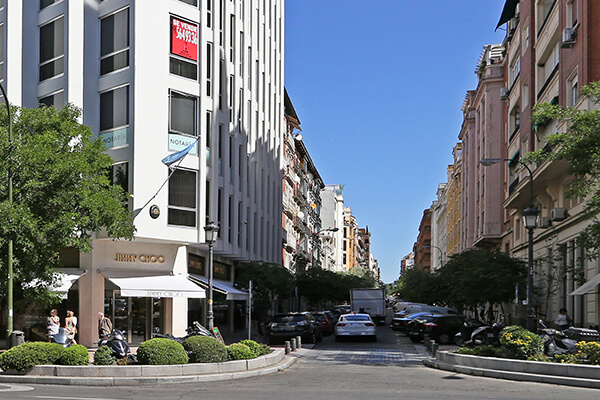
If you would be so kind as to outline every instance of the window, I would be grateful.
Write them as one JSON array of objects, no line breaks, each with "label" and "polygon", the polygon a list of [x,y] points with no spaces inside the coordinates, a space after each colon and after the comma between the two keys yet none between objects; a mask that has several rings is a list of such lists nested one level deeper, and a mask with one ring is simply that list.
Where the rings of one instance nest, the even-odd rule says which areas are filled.
[{"label": "window", "polygon": [[168,224],[173,225],[196,227],[196,180],[196,172],[180,169],[176,169],[169,179],[168,210]]},{"label": "window", "polygon": [[206,62],[207,75],[206,78],[206,96],[210,97],[212,94],[213,67],[212,58],[212,43],[208,42],[210,43],[207,43]]},{"label": "window", "polygon": [[128,181],[129,183],[128,170],[128,162],[122,162],[124,163],[113,164],[109,169],[109,178],[112,185],[117,185],[121,187],[125,193],[129,193],[129,186]]},{"label": "window", "polygon": [[198,24],[189,23],[179,18],[171,17],[171,46],[170,69],[170,73],[191,79],[197,80],[198,42]]},{"label": "window", "polygon": [[40,98],[38,102],[41,105],[45,105],[43,106],[49,107],[53,106],[59,110],[63,108],[64,104],[64,91],[61,91],[56,93]]},{"label": "window", "polygon": [[101,20],[101,35],[100,74],[103,75],[129,66],[129,9],[124,9]]},{"label": "window", "polygon": [[198,1],[196,0],[178,0],[180,1],[188,4],[193,6],[197,6],[198,5]]},{"label": "window", "polygon": [[5,35],[5,24],[0,24],[0,80],[4,80],[5,55],[4,51]]},{"label": "window", "polygon": [[206,24],[207,28],[211,28],[212,27],[213,13],[212,15],[213,7],[213,0],[206,0]]},{"label": "window", "polygon": [[40,37],[39,70],[39,80],[40,82],[58,75],[64,73],[64,17],[59,18],[50,23],[40,27],[39,32]]},{"label": "window", "polygon": [[575,106],[576,105],[579,98],[578,95],[578,77],[576,73],[575,75],[568,80],[567,85],[567,105],[571,107]]},{"label": "window", "polygon": [[578,19],[578,0],[568,0],[566,5],[567,9],[567,26],[570,27],[574,27],[577,25]]},{"label": "window", "polygon": [[129,86],[125,86],[100,94],[100,131],[110,130],[129,125]]},{"label": "window", "polygon": [[63,0],[40,0],[40,10],[41,10],[49,6]]},{"label": "window", "polygon": [[193,136],[197,136],[197,121],[196,116],[197,112],[197,98],[195,97],[172,91],[170,93],[170,107],[169,130],[171,132],[184,134]]}]

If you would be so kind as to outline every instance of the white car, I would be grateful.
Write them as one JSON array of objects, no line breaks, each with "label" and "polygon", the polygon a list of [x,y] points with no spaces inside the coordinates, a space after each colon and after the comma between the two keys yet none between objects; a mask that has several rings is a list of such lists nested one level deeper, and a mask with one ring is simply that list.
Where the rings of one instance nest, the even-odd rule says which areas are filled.
[{"label": "white car", "polygon": [[362,314],[359,313],[355,314],[345,314],[340,316],[335,328],[335,340],[337,341],[344,337],[367,337],[373,341],[376,341],[376,325],[371,318],[369,314]]}]

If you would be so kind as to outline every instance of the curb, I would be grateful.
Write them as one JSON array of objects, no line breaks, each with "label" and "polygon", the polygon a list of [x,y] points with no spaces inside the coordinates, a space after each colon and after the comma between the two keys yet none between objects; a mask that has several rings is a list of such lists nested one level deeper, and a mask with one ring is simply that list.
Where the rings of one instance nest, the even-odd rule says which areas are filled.
[{"label": "curb", "polygon": [[441,370],[469,375],[517,381],[541,383],[561,385],[566,386],[587,388],[600,389],[600,380],[587,377],[582,377],[551,375],[519,371],[512,371],[477,367],[466,365],[460,365],[444,362],[433,358],[423,360],[423,364],[428,367]]},{"label": "curb", "polygon": [[250,370],[209,374],[166,376],[149,376],[117,377],[113,376],[109,377],[62,376],[20,375],[0,375],[0,384],[6,383],[23,384],[47,384],[62,385],[85,386],[126,386],[155,385],[167,383],[196,383],[222,381],[236,379],[241,379],[267,375],[283,371],[293,365],[305,352],[298,354],[294,354],[289,356],[285,356],[282,360],[275,364],[261,368]]}]

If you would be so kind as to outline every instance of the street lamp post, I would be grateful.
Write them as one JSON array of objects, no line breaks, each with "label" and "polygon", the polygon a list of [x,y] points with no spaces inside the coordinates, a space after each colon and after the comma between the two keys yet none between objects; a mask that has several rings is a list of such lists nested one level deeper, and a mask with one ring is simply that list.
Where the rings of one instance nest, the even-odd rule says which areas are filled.
[{"label": "street lamp post", "polygon": [[[536,326],[535,314],[533,296],[533,260],[534,256],[533,243],[533,231],[537,225],[537,219],[539,211],[534,205],[533,173],[529,167],[526,164],[522,163],[520,164],[528,171],[530,182],[530,192],[529,207],[522,212],[525,227],[528,231],[528,270],[527,293],[527,319],[526,326],[529,331],[535,332]],[[478,161],[485,167],[502,162],[511,161],[510,159],[498,158],[491,158]]]},{"label": "street lamp post", "polygon": [[[14,316],[13,307],[13,240],[11,235],[9,235],[7,246],[7,272],[8,276],[7,289],[7,307],[8,311],[7,322],[7,339],[9,338],[13,330],[13,320]],[[8,123],[8,148],[9,154],[12,150],[12,118],[10,106],[6,92],[3,85],[0,82],[0,89],[4,98],[5,104],[7,109]],[[9,207],[11,207],[13,200],[13,183],[11,166],[12,164],[9,159],[8,168],[8,199]]]},{"label": "street lamp post", "polygon": [[444,253],[440,247],[433,245],[424,245],[421,247],[426,248],[434,248],[440,251],[440,266],[443,267],[444,265],[443,260],[444,262],[443,254],[444,256]]},{"label": "street lamp post", "polygon": [[206,240],[209,246],[208,263],[208,304],[207,319],[208,329],[212,332],[214,325],[213,300],[213,246],[216,241],[219,230],[219,226],[212,222],[205,226]]}]

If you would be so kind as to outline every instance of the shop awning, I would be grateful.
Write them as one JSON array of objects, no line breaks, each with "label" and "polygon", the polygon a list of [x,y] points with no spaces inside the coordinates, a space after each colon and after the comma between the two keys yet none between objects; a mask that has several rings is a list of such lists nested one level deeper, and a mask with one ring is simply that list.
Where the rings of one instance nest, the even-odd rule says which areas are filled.
[{"label": "shop awning", "polygon": [[[213,290],[222,293],[226,295],[226,300],[248,300],[248,293],[245,291],[236,288],[233,283],[220,280],[213,279]],[[190,279],[196,282],[206,289],[208,288],[208,278],[198,275],[190,274]]]},{"label": "shop awning", "polygon": [[519,0],[507,0],[505,4],[499,21],[497,25],[496,30],[502,25],[507,22],[511,19],[516,15],[516,8],[519,2]]},{"label": "shop awning", "polygon": [[578,288],[569,294],[571,296],[579,295],[583,295],[591,291],[595,290],[596,286],[600,284],[600,274],[599,274],[594,277]]},{"label": "shop awning", "polygon": [[[67,272],[59,271],[55,272],[56,282],[48,287],[48,291],[49,290],[58,294],[64,299],[67,299],[68,292],[75,282],[83,275],[88,271],[86,270],[72,270]],[[46,284],[43,284],[39,279],[34,279],[34,280],[24,285],[24,287],[29,288],[33,288],[37,287],[41,285],[46,286]]]},{"label": "shop awning", "polygon": [[123,297],[149,297],[172,298],[206,298],[205,290],[190,280],[187,275],[150,275],[147,273],[142,276],[143,271],[101,271],[102,275],[120,288],[120,295]]}]

